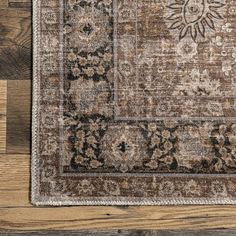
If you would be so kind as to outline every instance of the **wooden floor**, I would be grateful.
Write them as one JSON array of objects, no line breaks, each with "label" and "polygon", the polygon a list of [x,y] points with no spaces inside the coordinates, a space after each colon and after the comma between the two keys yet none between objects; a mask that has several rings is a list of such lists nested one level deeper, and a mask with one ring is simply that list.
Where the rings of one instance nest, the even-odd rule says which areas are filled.
[{"label": "wooden floor", "polygon": [[[31,205],[29,200],[30,182],[30,124],[31,102],[31,4],[29,0],[0,0],[0,230],[69,230],[92,229],[144,229],[177,230],[231,229],[236,228],[236,206],[181,206],[125,207],[108,206],[84,207],[35,207]],[[232,235],[230,233],[221,235]],[[177,235],[186,235],[182,233]]]}]

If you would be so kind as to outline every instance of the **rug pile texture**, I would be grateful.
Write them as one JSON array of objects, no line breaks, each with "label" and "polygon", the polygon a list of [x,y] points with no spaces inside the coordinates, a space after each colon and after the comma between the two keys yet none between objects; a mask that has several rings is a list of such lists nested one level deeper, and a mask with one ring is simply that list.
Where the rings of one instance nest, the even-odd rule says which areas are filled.
[{"label": "rug pile texture", "polygon": [[34,0],[34,69],[32,171],[32,203],[39,205],[141,205],[177,204],[236,204],[236,16],[236,0],[45,0]]}]

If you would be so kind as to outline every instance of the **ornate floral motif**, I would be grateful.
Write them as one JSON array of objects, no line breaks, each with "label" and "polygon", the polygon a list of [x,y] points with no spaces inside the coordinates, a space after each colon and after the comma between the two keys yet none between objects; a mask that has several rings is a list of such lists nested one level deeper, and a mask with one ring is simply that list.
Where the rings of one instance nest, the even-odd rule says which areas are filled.
[{"label": "ornate floral motif", "polygon": [[146,144],[144,138],[137,127],[119,127],[115,126],[113,127],[109,127],[101,143],[101,147],[102,151],[101,156],[104,160],[106,168],[114,168],[119,171],[124,172],[130,172],[141,167],[144,159],[147,155],[145,149]]},{"label": "ornate floral motif", "polygon": [[216,162],[215,166],[215,170],[218,171],[220,170],[228,173],[229,172],[233,171],[233,173],[236,166],[236,125],[234,124],[228,126],[225,124],[221,124],[216,126],[212,129],[211,134],[212,149],[214,153],[216,158],[215,161]]},{"label": "ornate floral motif", "polygon": [[200,196],[202,192],[201,193],[201,188],[195,180],[189,180],[191,181],[187,182],[184,188],[186,192],[186,195],[191,196]]},{"label": "ornate floral motif", "polygon": [[91,181],[85,179],[83,180],[78,184],[77,189],[79,194],[92,194],[92,193],[95,189],[95,188],[91,182]]},{"label": "ornate floral motif", "polygon": [[93,51],[103,46],[109,42],[110,38],[110,33],[109,20],[110,22],[109,16],[109,12],[103,13],[104,7],[109,7],[110,3],[106,5],[99,4],[97,5],[93,5],[92,2],[81,1],[77,1],[74,3],[69,3],[67,9],[67,13],[66,24],[64,25],[65,33],[69,35],[68,40],[69,45],[74,48],[78,48],[79,51],[84,50]]},{"label": "ornate floral motif", "polygon": [[113,196],[119,195],[120,193],[120,189],[119,185],[116,181],[112,181],[109,180],[105,181],[104,186],[105,191],[112,195]]},{"label": "ornate floral motif", "polygon": [[172,196],[175,190],[175,187],[173,182],[169,181],[162,181],[159,186],[159,192],[160,196],[166,197],[171,196]]},{"label": "ornate floral motif", "polygon": [[177,48],[177,53],[180,57],[181,56],[182,61],[183,60],[189,60],[193,58],[197,53],[197,44],[195,42],[191,42],[191,41],[185,39],[184,41],[184,39],[178,43]]},{"label": "ornate floral motif", "polygon": [[197,126],[193,125],[187,125],[189,126],[180,127],[180,128],[176,130],[176,134],[179,139],[177,150],[175,154],[176,162],[177,160],[178,165],[184,167],[184,168],[193,169],[195,169],[191,171],[198,172],[203,172],[201,171],[208,172],[205,169],[204,163],[208,161],[205,161],[209,159],[211,160],[212,158],[210,141],[208,137],[209,133],[208,127],[205,124],[204,128],[200,129]]},{"label": "ornate floral motif", "polygon": [[205,70],[201,73],[200,71],[196,69],[192,69],[192,70],[189,75],[186,76],[182,78],[184,82],[179,85],[177,85],[177,87],[173,94],[174,95],[196,96],[219,96],[220,94],[220,83],[219,79],[215,78],[214,80],[211,80],[210,76],[207,70]]},{"label": "ornate floral motif", "polygon": [[212,181],[211,187],[211,191],[214,197],[226,197],[227,195],[227,189],[225,184],[220,181],[214,181],[213,183]]},{"label": "ornate floral motif", "polygon": [[[101,151],[100,144],[103,137],[107,128],[104,117],[100,116],[101,117],[95,117],[81,118],[80,122],[76,122],[72,127],[72,125],[68,126],[65,133],[67,138],[67,140],[70,144],[70,152],[73,153],[72,159],[70,161],[70,165],[74,171],[75,170],[84,171],[90,169],[90,170],[94,169],[98,169],[102,166],[104,161],[101,155]],[[82,122],[88,122],[88,125],[83,125]]]},{"label": "ornate floral motif", "polygon": [[150,123],[147,125],[142,125],[143,131],[148,139],[149,140],[148,145],[148,152],[150,155],[150,160],[149,160],[144,164],[152,170],[158,169],[160,168],[164,170],[167,166],[167,169],[172,170],[176,170],[177,168],[177,163],[175,158],[174,157],[173,153],[175,153],[176,149],[177,139],[176,135],[174,133],[177,127],[173,127],[171,128],[163,126],[163,124]]},{"label": "ornate floral motif", "polygon": [[[70,82],[70,87],[68,91],[68,94],[74,102],[75,110],[76,108],[77,113],[82,114],[88,114],[86,115],[93,114],[98,114],[102,115],[111,116],[112,111],[110,106],[109,105],[111,93],[108,83],[107,83],[103,81],[95,83],[89,80],[76,80]],[[78,92],[78,88],[80,88],[82,92],[78,93]]]},{"label": "ornate floral motif", "polygon": [[168,13],[166,20],[170,23],[169,30],[178,30],[179,41],[189,35],[194,41],[201,39],[205,39],[208,35],[210,30],[215,31],[219,24],[223,19],[223,11],[225,4],[225,0],[173,0],[165,6]]}]

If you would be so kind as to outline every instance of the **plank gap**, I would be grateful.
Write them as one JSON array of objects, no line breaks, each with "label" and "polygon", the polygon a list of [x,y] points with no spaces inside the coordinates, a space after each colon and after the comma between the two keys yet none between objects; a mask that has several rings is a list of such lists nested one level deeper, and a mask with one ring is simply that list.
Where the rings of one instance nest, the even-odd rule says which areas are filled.
[{"label": "plank gap", "polygon": [[18,8],[22,9],[26,8],[27,9],[31,9],[32,7],[32,6],[31,2],[12,2],[12,1],[8,3],[8,7],[11,8]]}]

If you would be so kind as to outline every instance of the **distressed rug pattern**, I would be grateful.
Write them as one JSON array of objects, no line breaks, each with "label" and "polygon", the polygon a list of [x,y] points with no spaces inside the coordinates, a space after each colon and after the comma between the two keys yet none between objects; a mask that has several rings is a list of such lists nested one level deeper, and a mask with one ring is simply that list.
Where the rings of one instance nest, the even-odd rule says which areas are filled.
[{"label": "distressed rug pattern", "polygon": [[236,198],[236,31],[236,2],[232,0],[43,0],[35,0],[34,5],[34,78],[32,183],[32,203],[39,205],[91,205],[104,204],[129,205],[174,204],[236,204]]}]

